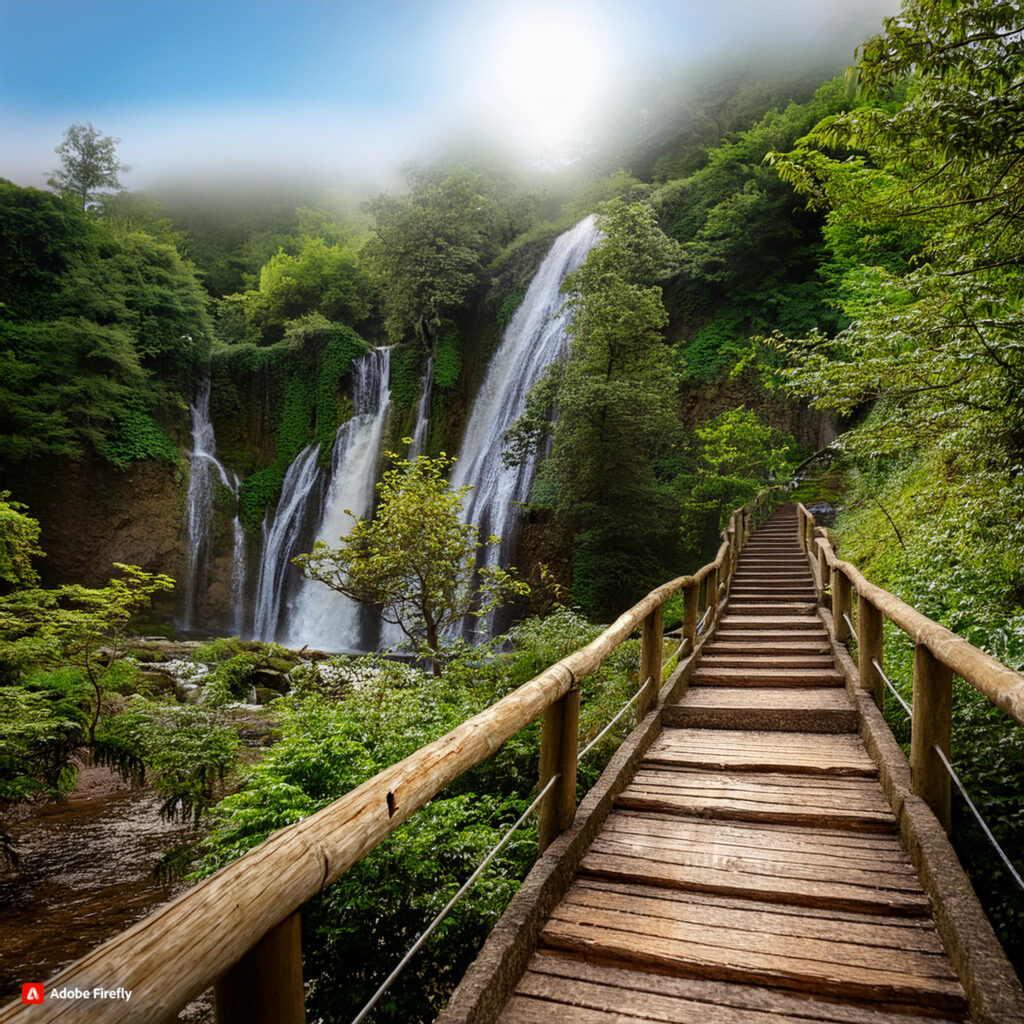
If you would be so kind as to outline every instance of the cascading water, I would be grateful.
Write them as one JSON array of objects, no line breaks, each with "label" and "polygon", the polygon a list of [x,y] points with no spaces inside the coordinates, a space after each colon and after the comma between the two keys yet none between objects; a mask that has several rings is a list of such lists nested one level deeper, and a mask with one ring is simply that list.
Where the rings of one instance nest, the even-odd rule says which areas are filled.
[{"label": "cascading water", "polygon": [[407,456],[410,460],[423,453],[425,445],[429,424],[430,401],[433,387],[435,352],[431,350],[424,372],[422,389],[417,411],[417,418],[411,445]]},{"label": "cascading water", "polygon": [[[330,486],[315,539],[334,545],[353,528],[354,521],[346,509],[359,519],[369,515],[372,509],[382,439],[390,406],[390,349],[380,347],[353,363],[352,380],[353,416],[339,428],[334,447]],[[329,650],[362,650],[368,647],[366,632],[370,624],[360,606],[316,581],[304,580],[287,609],[285,642],[294,648],[308,645]]]},{"label": "cascading water", "polygon": [[[214,431],[209,412],[211,384],[208,378],[201,386],[194,403],[190,405],[192,448],[190,455],[190,472],[186,506],[189,545],[187,562],[185,599],[181,625],[184,630],[195,629],[200,592],[205,582],[209,563],[216,478],[231,491],[237,502],[239,483],[237,475],[225,469],[217,458]],[[237,514],[235,520],[234,561],[232,576],[233,615],[236,623],[240,614],[244,584],[244,537]]]},{"label": "cascading water", "polygon": [[463,509],[463,521],[476,525],[482,538],[495,534],[501,537],[500,553],[488,550],[481,565],[508,564],[514,552],[520,503],[527,500],[536,466],[536,457],[529,457],[519,466],[507,468],[502,461],[503,436],[525,410],[526,395],[547,368],[565,351],[568,342],[564,315],[559,312],[565,300],[560,288],[567,274],[578,267],[601,237],[595,216],[591,215],[557,238],[534,277],[520,305],[505,330],[474,403],[457,462],[451,475],[451,486],[473,485]]},{"label": "cascading water", "polygon": [[291,464],[284,477],[282,492],[273,517],[268,512],[264,518],[262,553],[257,584],[252,638],[267,641],[276,640],[281,624],[282,613],[290,576],[297,577],[300,573],[291,563],[291,558],[301,551],[302,528],[322,476],[318,463],[319,445],[314,443],[302,451]]}]

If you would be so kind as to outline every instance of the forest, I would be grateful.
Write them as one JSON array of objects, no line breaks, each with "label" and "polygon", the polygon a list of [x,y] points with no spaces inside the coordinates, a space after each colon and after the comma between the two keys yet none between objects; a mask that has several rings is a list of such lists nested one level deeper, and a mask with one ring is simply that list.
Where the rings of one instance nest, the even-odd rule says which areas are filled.
[{"label": "forest", "polygon": [[[17,874],[19,813],[71,793],[84,763],[105,765],[158,794],[161,815],[193,826],[155,868],[170,886],[197,881],[478,712],[585,642],[652,588],[709,560],[732,510],[819,457],[794,494],[829,517],[842,555],[874,581],[1018,671],[1024,670],[1024,285],[1023,56],[1019,8],[1009,2],[908,0],[845,74],[801,80],[756,69],[691,91],[672,132],[555,172],[521,171],[467,154],[404,168],[404,187],[361,201],[299,184],[124,192],[114,142],[90,124],[71,126],[49,190],[0,183],[0,862]],[[302,929],[310,1019],[348,1021],[534,793],[541,730],[535,724],[458,781],[306,908]],[[346,538],[306,535],[285,561],[297,582],[318,581],[373,615],[359,620],[381,649],[357,654],[305,650],[280,628],[257,636],[259,553],[290,494],[302,455],[323,482],[364,415],[357,366],[386,349],[388,407],[366,511]],[[528,474],[510,560],[489,526],[463,520],[475,480],[459,487],[453,463],[491,362],[556,240],[593,214],[600,235],[561,284],[567,343],[534,383],[493,461]],[[536,826],[527,826],[506,848],[391,991],[373,1020],[433,1020],[536,858]],[[959,772],[995,835],[1018,861],[1024,838],[1024,735],[979,693],[955,683],[952,745]],[[1024,900],[961,804],[954,802],[954,845],[1016,970],[1024,966]],[[583,683],[580,737],[592,738],[636,689],[637,640]],[[204,554],[190,553],[188,514],[197,396],[205,388],[216,445]],[[893,629],[885,669],[909,697],[913,646]],[[579,775],[582,797],[631,725],[619,723]],[[179,680],[160,672],[155,636],[185,652]],[[910,742],[905,713],[889,698],[885,712],[898,741]],[[254,703],[265,720],[256,743],[246,738]],[[249,574],[233,584],[232,544]]]}]

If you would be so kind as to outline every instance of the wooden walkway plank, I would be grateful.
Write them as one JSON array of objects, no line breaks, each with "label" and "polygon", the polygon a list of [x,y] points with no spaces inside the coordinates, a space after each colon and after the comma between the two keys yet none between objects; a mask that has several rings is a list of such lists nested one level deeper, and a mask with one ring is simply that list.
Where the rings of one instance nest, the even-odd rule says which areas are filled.
[{"label": "wooden walkway plank", "polygon": [[966,998],[940,942],[927,898],[900,842],[895,819],[858,732],[859,716],[833,661],[792,508],[782,509],[753,537],[741,555],[724,613],[706,643],[683,698],[662,709],[662,728],[585,853],[570,888],[542,926],[539,948],[500,1017],[500,1024],[883,1024],[966,1019]]},{"label": "wooden walkway plank", "polygon": [[539,952],[532,958],[520,989],[523,995],[515,997],[498,1024],[552,1024],[553,1019],[563,1024],[604,1024],[608,1021],[635,1024],[703,1024],[712,1019],[718,1024],[809,1024],[810,1019],[824,1024],[927,1024],[934,1024],[934,1018],[878,1010],[847,1003],[813,1003],[813,1019],[809,1015],[808,999],[777,990],[689,978],[678,978],[608,966],[594,965],[551,952]]}]

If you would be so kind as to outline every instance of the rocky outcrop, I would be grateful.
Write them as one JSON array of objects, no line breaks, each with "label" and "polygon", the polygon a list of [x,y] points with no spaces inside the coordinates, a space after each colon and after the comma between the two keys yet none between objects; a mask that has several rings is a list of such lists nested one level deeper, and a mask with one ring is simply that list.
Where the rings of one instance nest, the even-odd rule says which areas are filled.
[{"label": "rocky outcrop", "polygon": [[184,526],[187,461],[148,460],[135,462],[126,470],[120,470],[95,455],[78,461],[49,461],[32,464],[19,479],[5,483],[16,499],[28,505],[29,511],[41,524],[40,544],[47,557],[37,562],[44,586],[75,582],[91,586],[104,586],[113,573],[113,562],[136,564],[148,571],[165,573],[180,581],[184,576],[187,557],[187,540]]}]

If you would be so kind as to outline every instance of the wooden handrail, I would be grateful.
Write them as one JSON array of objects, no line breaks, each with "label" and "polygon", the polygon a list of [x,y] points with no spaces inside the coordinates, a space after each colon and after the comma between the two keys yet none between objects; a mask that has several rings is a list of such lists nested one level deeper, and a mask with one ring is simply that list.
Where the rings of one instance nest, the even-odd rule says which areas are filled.
[{"label": "wooden handrail", "polygon": [[1024,726],[1024,677],[957,634],[935,622],[894,595],[869,581],[853,564],[839,559],[831,531],[817,526],[812,514],[798,502],[798,536],[807,556],[821,604],[831,607],[837,638],[844,641],[850,633],[843,617],[852,614],[852,588],[857,589],[857,618],[858,672],[862,688],[871,692],[878,706],[882,706],[883,620],[888,619],[910,636],[914,643],[914,694],[910,761],[913,791],[924,798],[946,829],[950,829],[950,777],[935,752],[936,747],[949,757],[952,677],[954,672],[1005,712],[1015,722]]},{"label": "wooden handrail", "polygon": [[[682,576],[658,587],[622,615],[595,640],[552,665],[519,688],[443,736],[382,771],[310,817],[279,830],[255,848],[55,975],[46,990],[67,988],[90,992],[96,987],[130,989],[131,1000],[52,1000],[28,1008],[14,1001],[0,1010],[0,1024],[66,1022],[156,1024],[174,1019],[184,1004],[218,982],[218,1020],[223,1024],[302,1021],[301,966],[296,915],[302,906],[368,853],[451,782],[492,755],[507,739],[542,715],[548,715],[547,746],[541,753],[541,771],[550,774],[575,760],[576,735],[572,708],[564,702],[583,677],[598,668],[621,643],[644,625],[641,663],[655,669],[648,708],[661,683],[661,610],[666,600],[682,590],[686,596],[684,631],[689,630],[692,655],[700,582],[711,573],[726,591],[746,532],[744,521],[768,504],[776,489],[770,489],[732,515],[715,560],[693,576]],[[572,822],[574,795],[565,787],[552,789],[553,804],[542,810],[542,845]],[[277,974],[291,977],[291,993],[275,993],[263,1012],[258,989],[266,986],[267,945],[280,955],[300,958]],[[705,599],[715,615],[718,610],[717,593]]]}]

